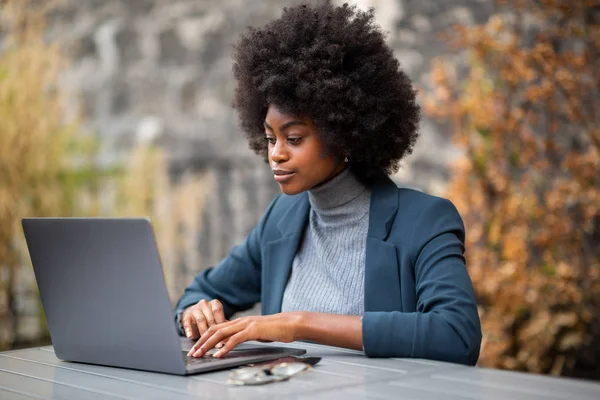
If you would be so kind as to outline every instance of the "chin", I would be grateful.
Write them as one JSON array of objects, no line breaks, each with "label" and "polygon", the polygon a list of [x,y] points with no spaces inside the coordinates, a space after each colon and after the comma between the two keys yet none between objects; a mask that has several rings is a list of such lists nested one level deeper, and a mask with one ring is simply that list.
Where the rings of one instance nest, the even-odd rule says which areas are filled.
[{"label": "chin", "polygon": [[283,194],[290,195],[296,195],[301,193],[305,191],[306,189],[295,186],[285,185],[281,185],[280,183],[280,189]]}]

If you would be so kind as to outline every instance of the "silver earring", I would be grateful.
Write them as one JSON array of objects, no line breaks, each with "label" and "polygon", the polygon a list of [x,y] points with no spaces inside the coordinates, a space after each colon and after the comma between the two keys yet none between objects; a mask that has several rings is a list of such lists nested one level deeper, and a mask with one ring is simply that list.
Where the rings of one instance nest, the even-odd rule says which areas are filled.
[{"label": "silver earring", "polygon": [[349,159],[348,161],[348,157],[345,157],[344,160],[345,163],[348,163]]}]

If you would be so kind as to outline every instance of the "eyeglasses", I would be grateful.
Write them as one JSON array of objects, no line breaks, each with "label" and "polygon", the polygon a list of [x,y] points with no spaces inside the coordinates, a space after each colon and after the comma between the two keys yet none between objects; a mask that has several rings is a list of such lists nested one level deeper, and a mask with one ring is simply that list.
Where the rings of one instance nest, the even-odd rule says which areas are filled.
[{"label": "eyeglasses", "polygon": [[246,367],[242,367],[232,371],[227,383],[233,385],[260,385],[287,380],[294,376],[311,369],[313,365],[317,364],[321,359],[321,357],[291,357],[285,357],[274,362],[272,361],[266,364],[257,364]]}]

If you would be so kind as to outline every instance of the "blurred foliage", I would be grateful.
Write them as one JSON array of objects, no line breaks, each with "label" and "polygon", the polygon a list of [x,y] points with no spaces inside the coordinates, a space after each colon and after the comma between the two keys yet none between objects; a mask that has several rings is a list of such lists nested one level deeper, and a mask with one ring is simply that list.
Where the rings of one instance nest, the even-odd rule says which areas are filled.
[{"label": "blurred foliage", "polygon": [[[152,216],[155,228],[161,232],[158,240],[171,295],[180,291],[172,285],[173,266],[180,263],[185,251],[194,251],[193,234],[198,231],[203,199],[210,185],[210,177],[184,176],[176,186],[169,181],[166,163],[162,152],[147,145],[138,145],[123,164],[112,167],[101,166],[98,160],[101,144],[93,135],[82,133],[82,126],[79,120],[66,118],[64,99],[68,94],[59,84],[61,71],[68,66],[68,59],[58,43],[48,43],[44,36],[47,14],[58,5],[53,1],[6,0],[0,3],[0,22],[2,27],[0,47],[0,349],[10,347],[16,340],[18,318],[15,300],[19,274],[20,269],[31,267],[20,224],[23,216]],[[46,336],[43,312],[39,312],[42,329],[40,337]]]},{"label": "blurred foliage", "polygon": [[467,264],[478,296],[484,336],[480,364],[484,366],[548,373],[600,378],[600,5],[598,1],[534,0],[497,1],[497,13],[484,25],[455,27],[446,38],[454,50],[463,51],[469,61],[463,71],[446,60],[437,60],[432,73],[434,85],[433,94],[425,99],[425,112],[450,123],[455,143],[466,152],[455,167],[448,193],[465,219]]}]

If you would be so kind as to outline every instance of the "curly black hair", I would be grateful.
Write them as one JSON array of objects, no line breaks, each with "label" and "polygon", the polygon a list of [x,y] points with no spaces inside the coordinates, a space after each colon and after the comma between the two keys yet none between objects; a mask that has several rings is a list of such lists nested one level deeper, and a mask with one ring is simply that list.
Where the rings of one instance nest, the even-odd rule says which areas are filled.
[{"label": "curly black hair", "polygon": [[266,157],[268,145],[264,135],[264,120],[270,104],[276,105],[282,111],[312,118],[318,128],[318,134],[327,149],[340,159],[348,155],[350,168],[361,181],[368,184],[383,175],[397,171],[401,158],[411,153],[418,136],[420,109],[416,101],[416,93],[408,76],[401,69],[391,49],[385,42],[384,35],[374,21],[374,9],[365,12],[347,4],[337,7],[329,1],[315,7],[307,4],[283,9],[282,16],[259,29],[250,27],[234,47],[233,73],[237,83],[233,105],[238,112],[241,126],[255,152]]}]

